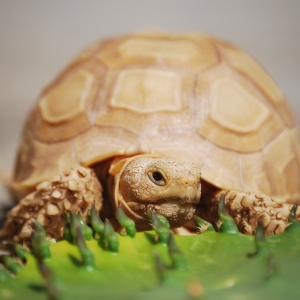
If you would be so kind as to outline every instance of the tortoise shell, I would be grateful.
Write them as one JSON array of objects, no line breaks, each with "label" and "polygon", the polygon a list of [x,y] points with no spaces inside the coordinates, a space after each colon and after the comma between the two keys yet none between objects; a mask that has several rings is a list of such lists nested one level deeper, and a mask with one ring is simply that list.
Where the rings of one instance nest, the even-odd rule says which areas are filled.
[{"label": "tortoise shell", "polygon": [[75,166],[92,166],[114,157],[150,153],[193,162],[201,166],[202,179],[220,188],[263,193],[267,195],[278,196],[292,202],[300,197],[299,172],[300,148],[299,131],[296,120],[280,89],[255,60],[243,51],[228,43],[206,35],[187,34],[139,33],[100,41],[79,54],[42,93],[27,120],[19,149],[13,185],[19,197],[23,196],[33,189],[38,183]]}]

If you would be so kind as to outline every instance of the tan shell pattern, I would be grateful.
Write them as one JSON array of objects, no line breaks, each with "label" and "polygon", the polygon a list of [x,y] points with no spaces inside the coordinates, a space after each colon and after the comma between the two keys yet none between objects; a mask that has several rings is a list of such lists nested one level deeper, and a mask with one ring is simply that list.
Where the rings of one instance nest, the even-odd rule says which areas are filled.
[{"label": "tan shell pattern", "polygon": [[43,92],[28,118],[20,146],[15,175],[15,188],[21,197],[40,182],[78,165],[90,166],[111,157],[147,153],[162,155],[200,164],[203,179],[221,188],[264,193],[271,196],[278,196],[293,202],[300,197],[299,172],[300,149],[299,132],[295,118],[281,91],[257,62],[244,52],[228,43],[205,35],[191,34],[139,33],[101,41],[88,48],[73,60],[69,65]]}]

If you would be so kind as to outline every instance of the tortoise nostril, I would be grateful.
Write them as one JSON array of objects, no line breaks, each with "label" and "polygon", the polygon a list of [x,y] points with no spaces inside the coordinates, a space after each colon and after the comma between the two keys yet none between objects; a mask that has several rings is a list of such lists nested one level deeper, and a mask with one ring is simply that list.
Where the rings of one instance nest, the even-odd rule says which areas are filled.
[{"label": "tortoise nostril", "polygon": [[184,178],[180,178],[179,181],[180,181],[182,185],[187,186],[193,186],[198,182],[194,179],[196,178],[190,177],[182,177]]}]

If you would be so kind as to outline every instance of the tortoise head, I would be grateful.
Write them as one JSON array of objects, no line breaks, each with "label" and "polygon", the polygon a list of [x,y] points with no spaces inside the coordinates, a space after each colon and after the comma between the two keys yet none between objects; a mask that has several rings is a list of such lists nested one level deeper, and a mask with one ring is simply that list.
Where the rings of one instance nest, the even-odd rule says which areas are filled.
[{"label": "tortoise head", "polygon": [[122,166],[118,168],[118,173],[115,178],[115,207],[121,205],[129,217],[133,218],[139,230],[145,230],[151,228],[148,216],[149,210],[166,217],[172,228],[181,226],[191,219],[195,211],[195,206],[200,200],[201,191],[200,176],[200,168],[194,164],[181,162],[175,159],[145,155],[141,155],[122,161]]}]

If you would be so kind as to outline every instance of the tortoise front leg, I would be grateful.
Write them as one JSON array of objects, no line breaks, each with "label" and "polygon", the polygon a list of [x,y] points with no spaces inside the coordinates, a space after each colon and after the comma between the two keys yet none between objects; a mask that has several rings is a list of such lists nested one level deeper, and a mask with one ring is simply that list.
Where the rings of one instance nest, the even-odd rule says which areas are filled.
[{"label": "tortoise front leg", "polygon": [[225,203],[227,211],[231,215],[238,227],[239,231],[245,234],[255,234],[259,219],[263,223],[266,235],[278,234],[284,231],[289,224],[288,217],[292,206],[277,198],[270,197],[263,194],[237,191],[233,190],[226,191],[222,190],[220,191],[216,191],[209,194],[202,198],[196,214],[208,221],[212,223],[217,223],[219,219],[218,214],[218,206],[221,196],[225,194]]},{"label": "tortoise front leg", "polygon": [[30,244],[32,229],[32,219],[38,221],[45,229],[47,235],[47,239],[61,240],[63,238],[64,224],[64,217],[66,212],[71,212],[79,213],[86,222],[87,218],[87,213],[94,205],[98,213],[102,206],[103,199],[102,194],[103,189],[93,170],[88,168],[80,167],[75,167],[47,181],[40,183],[33,192],[22,199],[7,215],[7,220],[0,234],[10,240],[21,242],[26,245]]}]

